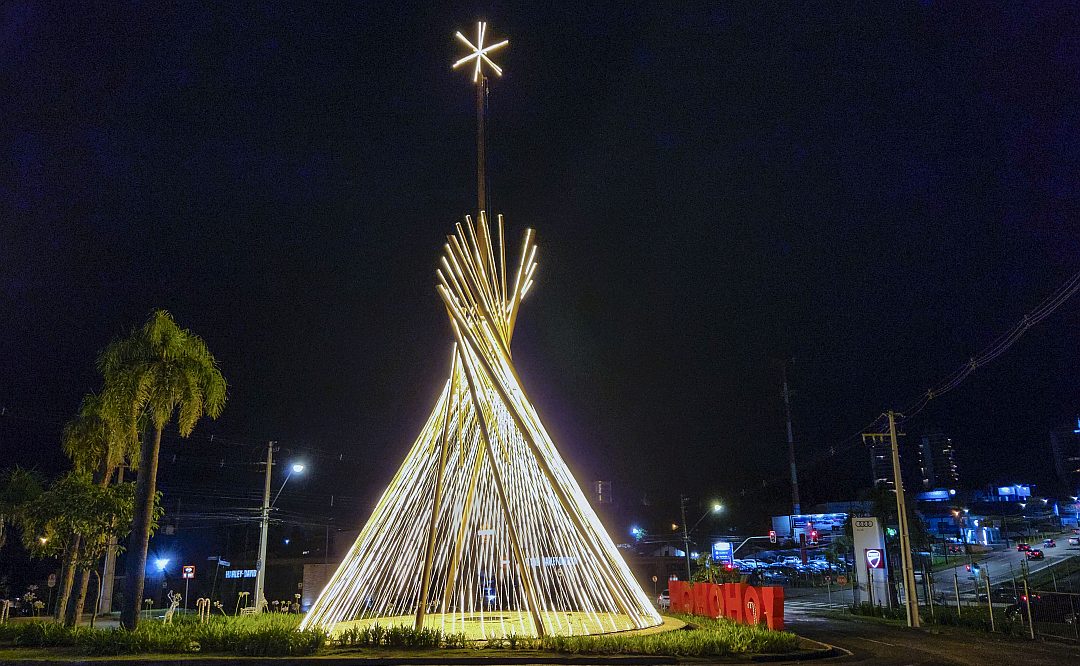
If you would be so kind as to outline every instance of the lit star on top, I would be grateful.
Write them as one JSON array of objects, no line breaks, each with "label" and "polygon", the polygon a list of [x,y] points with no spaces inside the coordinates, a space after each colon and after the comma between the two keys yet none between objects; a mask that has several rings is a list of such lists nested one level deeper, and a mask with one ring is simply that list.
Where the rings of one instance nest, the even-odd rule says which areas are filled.
[{"label": "lit star on top", "polygon": [[473,52],[454,63],[453,68],[457,68],[471,60],[475,60],[473,82],[478,83],[482,74],[481,65],[485,61],[497,75],[502,76],[502,69],[488,57],[488,54],[508,44],[508,39],[485,47],[484,42],[486,27],[486,22],[478,22],[478,36],[476,45],[470,42],[460,31],[456,32],[455,36],[472,50]]}]

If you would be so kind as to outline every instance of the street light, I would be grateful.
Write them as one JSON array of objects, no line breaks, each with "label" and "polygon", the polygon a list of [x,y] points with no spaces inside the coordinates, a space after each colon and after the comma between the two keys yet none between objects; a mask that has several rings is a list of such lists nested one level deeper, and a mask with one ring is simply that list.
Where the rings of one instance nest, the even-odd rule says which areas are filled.
[{"label": "street light", "polygon": [[709,515],[721,512],[724,508],[722,504],[718,502],[714,502],[710,509],[708,510],[697,520],[692,528],[687,528],[687,523],[685,514],[686,502],[688,498],[681,496],[681,507],[683,527],[684,552],[686,557],[687,571],[687,579],[689,582],[691,575],[691,557],[689,549],[689,533],[694,529]]},{"label": "street light", "polygon": [[160,559],[155,559],[154,564],[158,571],[163,573],[171,560],[164,558],[158,558]]},{"label": "street light", "polygon": [[271,488],[274,444],[272,440],[268,446],[268,451],[264,487],[264,494],[261,515],[261,523],[259,549],[255,586],[254,603],[257,612],[261,612],[264,596],[267,549],[269,517],[270,510],[275,504],[285,486],[293,474],[302,474],[306,468],[303,463],[295,462],[290,465],[288,473],[272,501],[270,496]]},{"label": "street light", "polygon": [[294,463],[290,466],[290,470],[274,498],[273,502],[270,504],[270,508],[273,508],[283,489],[293,474],[302,474],[307,467],[302,463]]}]

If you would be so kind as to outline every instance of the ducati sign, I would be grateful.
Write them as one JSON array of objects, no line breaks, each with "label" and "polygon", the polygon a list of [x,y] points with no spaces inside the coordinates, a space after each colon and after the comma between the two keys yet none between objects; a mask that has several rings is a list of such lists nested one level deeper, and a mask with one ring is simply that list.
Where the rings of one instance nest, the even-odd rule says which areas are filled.
[{"label": "ducati sign", "polygon": [[882,549],[871,549],[864,549],[865,557],[868,568],[875,569],[884,569],[884,557]]}]

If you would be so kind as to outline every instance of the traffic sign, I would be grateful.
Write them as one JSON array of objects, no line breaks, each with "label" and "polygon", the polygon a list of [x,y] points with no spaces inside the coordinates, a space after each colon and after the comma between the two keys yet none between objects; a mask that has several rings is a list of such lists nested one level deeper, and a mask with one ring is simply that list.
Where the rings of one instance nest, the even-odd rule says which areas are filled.
[{"label": "traffic sign", "polygon": [[838,575],[837,580],[838,585],[842,586],[847,584],[847,580],[846,575],[840,574],[842,575]]},{"label": "traffic sign", "polygon": [[50,588],[54,588],[57,582],[57,577],[55,573],[50,573],[47,579],[47,586]]},{"label": "traffic sign", "polygon": [[184,565],[182,568],[182,578],[187,579],[191,579],[195,577],[195,565]]}]

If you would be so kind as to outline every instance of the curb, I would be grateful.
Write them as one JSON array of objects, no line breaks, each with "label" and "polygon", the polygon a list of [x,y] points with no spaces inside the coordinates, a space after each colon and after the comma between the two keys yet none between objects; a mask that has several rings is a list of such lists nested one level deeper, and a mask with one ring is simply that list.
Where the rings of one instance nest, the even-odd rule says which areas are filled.
[{"label": "curb", "polygon": [[4,662],[5,666],[102,666],[106,664],[130,664],[134,666],[202,666],[240,663],[246,666],[285,666],[290,664],[328,666],[433,666],[438,665],[461,666],[487,666],[493,664],[522,666],[546,664],[567,665],[604,664],[632,666],[650,666],[676,664],[680,663],[676,656],[622,655],[569,655],[558,656],[429,657],[279,657],[275,658],[219,656],[190,659],[183,657],[172,659],[118,659],[112,662],[105,660],[81,660],[19,659]]},{"label": "curb", "polygon": [[854,654],[844,648],[799,636],[801,642],[815,646],[793,654],[761,654],[749,656],[749,661],[755,662],[809,661],[813,660],[849,656]]}]

